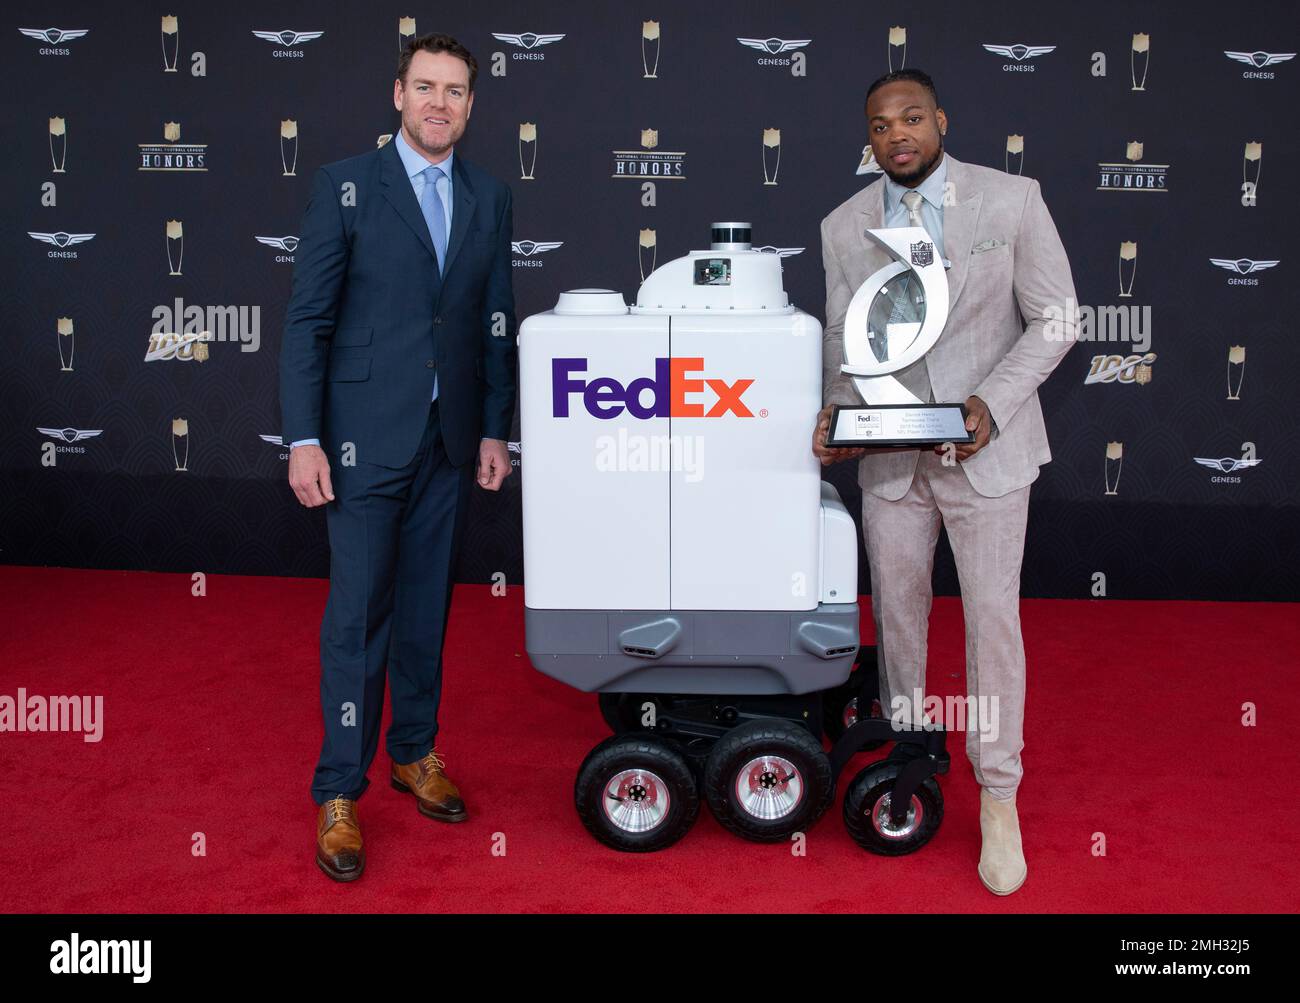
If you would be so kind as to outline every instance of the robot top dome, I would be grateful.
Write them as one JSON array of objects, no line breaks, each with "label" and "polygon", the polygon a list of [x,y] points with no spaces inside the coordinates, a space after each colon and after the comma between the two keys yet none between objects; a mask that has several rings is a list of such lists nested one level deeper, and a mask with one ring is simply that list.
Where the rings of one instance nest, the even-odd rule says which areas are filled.
[{"label": "robot top dome", "polygon": [[752,249],[752,228],[749,222],[711,223],[711,247],[707,250],[693,250],[683,257],[667,262],[646,277],[638,292],[634,313],[728,312],[733,313],[792,313],[794,309],[783,287],[781,257]]}]

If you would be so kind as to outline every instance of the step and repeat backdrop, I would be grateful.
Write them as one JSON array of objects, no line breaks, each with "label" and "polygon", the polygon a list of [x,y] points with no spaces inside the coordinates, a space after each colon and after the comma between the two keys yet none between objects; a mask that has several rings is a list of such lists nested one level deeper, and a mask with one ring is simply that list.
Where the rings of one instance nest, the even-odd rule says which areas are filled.
[{"label": "step and repeat backdrop", "polygon": [[[444,30],[466,43],[481,64],[473,113],[459,152],[509,183],[514,193],[514,285],[519,318],[552,307],[561,289],[596,286],[620,290],[630,303],[651,268],[706,243],[711,220],[752,220],[755,245],[782,258],[791,301],[820,317],[825,305],[818,222],[880,173],[866,153],[865,88],[890,68],[925,68],[951,123],[945,146],[959,159],[1038,179],[1070,256],[1084,327],[1078,344],[1041,391],[1054,457],[1034,486],[1024,572],[1025,595],[1289,599],[1300,597],[1297,469],[1297,149],[1293,118],[1300,80],[1300,38],[1290,4],[1092,2],[1084,5],[717,2],[333,3],[11,3],[0,25],[0,93],[8,139],[3,206],[3,391],[0,396],[0,560],[11,563],[310,576],[329,572],[323,513],[299,507],[286,484],[287,447],[280,441],[277,362],[302,213],[315,168],[388,142],[399,123],[391,97],[399,48],[413,35]],[[519,476],[495,496],[476,490],[459,580],[523,582]],[[856,514],[859,494],[847,465],[828,473]],[[951,559],[941,547],[936,588],[957,591]],[[528,443],[513,442],[511,459],[526,468]]]}]

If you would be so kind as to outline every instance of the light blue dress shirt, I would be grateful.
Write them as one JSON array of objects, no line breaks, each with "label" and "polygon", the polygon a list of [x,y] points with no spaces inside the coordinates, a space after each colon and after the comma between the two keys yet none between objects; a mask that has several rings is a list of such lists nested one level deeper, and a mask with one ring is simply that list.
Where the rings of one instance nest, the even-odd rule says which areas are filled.
[{"label": "light blue dress shirt", "polygon": [[926,228],[935,241],[942,259],[947,257],[943,253],[943,204],[944,190],[947,179],[946,153],[933,172],[915,189],[909,189],[895,182],[886,175],[884,190],[884,223],[886,227],[900,227],[908,225],[908,210],[901,200],[905,192],[916,189],[922,197],[921,215]]},{"label": "light blue dress shirt", "polygon": [[[414,191],[417,204],[421,204],[427,179],[423,172],[431,165],[425,158],[410,147],[399,130],[392,141],[395,145]],[[437,192],[443,204],[446,227],[445,246],[449,246],[452,222],[453,190],[452,176],[454,157],[454,149],[437,165],[443,173],[437,177]],[[309,438],[292,442],[291,448],[301,445],[320,445],[319,439]],[[436,400],[438,395],[437,374],[435,370],[431,400]]]}]

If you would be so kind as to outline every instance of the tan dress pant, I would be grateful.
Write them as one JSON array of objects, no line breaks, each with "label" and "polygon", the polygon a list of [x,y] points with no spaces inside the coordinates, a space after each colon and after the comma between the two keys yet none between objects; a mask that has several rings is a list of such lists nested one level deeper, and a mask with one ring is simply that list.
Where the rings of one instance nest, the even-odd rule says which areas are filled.
[{"label": "tan dress pant", "polygon": [[967,717],[966,750],[978,783],[1000,800],[1013,796],[1022,778],[1025,659],[1019,618],[1020,580],[1030,487],[1026,486],[994,499],[975,492],[959,463],[945,467],[939,454],[923,450],[909,491],[898,501],[887,501],[863,489],[863,521],[872,587],[872,604],[877,636],[882,711],[890,717],[894,697],[901,694],[913,704],[915,690],[924,691],[929,613],[931,609],[933,558],[941,524],[946,528],[955,559],[965,620],[967,694],[982,699],[991,713],[996,695],[996,727],[982,737],[974,713]]}]

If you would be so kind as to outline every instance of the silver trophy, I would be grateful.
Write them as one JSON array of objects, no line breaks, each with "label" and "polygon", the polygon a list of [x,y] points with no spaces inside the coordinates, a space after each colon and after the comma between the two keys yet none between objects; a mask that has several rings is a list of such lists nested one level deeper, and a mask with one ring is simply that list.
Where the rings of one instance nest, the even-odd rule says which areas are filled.
[{"label": "silver trophy", "polygon": [[948,284],[941,251],[925,228],[913,226],[864,231],[868,238],[891,257],[891,262],[871,275],[856,292],[845,315],[843,372],[851,376],[866,406],[835,406],[827,445],[834,447],[894,446],[919,448],[948,442],[969,444],[975,437],[965,428],[966,412],[963,403],[929,403],[919,399],[892,375],[922,359],[938,341],[947,321],[949,306]]}]

